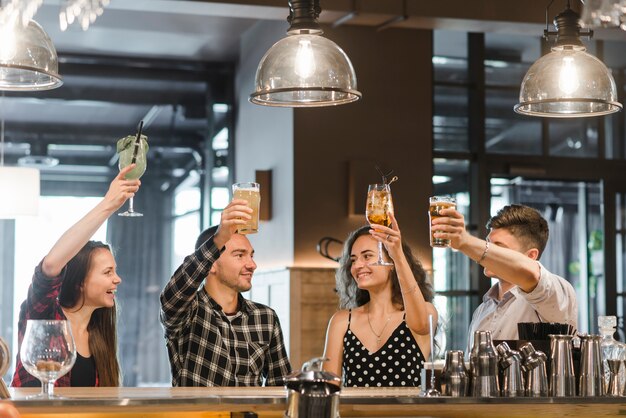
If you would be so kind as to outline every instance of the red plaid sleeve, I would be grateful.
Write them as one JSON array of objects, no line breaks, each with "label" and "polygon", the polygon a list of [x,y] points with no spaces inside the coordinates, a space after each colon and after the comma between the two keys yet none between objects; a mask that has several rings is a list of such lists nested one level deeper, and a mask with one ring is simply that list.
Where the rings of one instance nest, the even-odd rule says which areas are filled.
[{"label": "red plaid sleeve", "polygon": [[[27,319],[46,319],[65,320],[66,318],[59,304],[57,299],[65,273],[65,268],[58,277],[47,277],[42,270],[42,264],[39,263],[35,270],[26,300],[21,304],[18,326],[18,352],[16,358],[16,367],[11,386],[14,387],[27,387],[40,386],[39,380],[35,377],[29,374],[24,368],[20,358],[19,350],[21,346],[26,328]],[[70,386],[69,373],[58,379],[54,386]]]}]

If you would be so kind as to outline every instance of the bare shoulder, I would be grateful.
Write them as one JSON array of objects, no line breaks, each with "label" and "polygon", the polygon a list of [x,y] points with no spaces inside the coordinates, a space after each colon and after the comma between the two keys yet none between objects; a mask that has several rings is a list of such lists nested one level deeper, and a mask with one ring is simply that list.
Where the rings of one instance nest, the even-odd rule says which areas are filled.
[{"label": "bare shoulder", "polygon": [[343,328],[347,329],[349,318],[350,312],[347,310],[341,310],[334,313],[329,322],[329,329],[334,328],[332,329],[339,328]]}]

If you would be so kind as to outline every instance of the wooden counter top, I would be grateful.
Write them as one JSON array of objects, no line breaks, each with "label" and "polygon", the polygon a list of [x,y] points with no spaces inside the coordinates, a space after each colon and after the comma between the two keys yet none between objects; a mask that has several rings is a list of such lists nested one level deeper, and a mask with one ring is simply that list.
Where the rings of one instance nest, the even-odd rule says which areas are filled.
[{"label": "wooden counter top", "polygon": [[[87,418],[134,418],[231,417],[247,411],[256,412],[261,417],[282,417],[286,407],[286,391],[282,388],[238,388],[57,388],[54,393],[65,398],[50,400],[25,399],[38,393],[38,389],[11,389],[13,399],[2,401],[13,403],[24,418],[80,417]],[[595,417],[626,415],[626,398],[424,398],[418,397],[416,389],[365,389],[345,388],[341,392],[340,411],[341,417],[425,416],[446,417],[555,417],[571,416],[582,417]]]}]

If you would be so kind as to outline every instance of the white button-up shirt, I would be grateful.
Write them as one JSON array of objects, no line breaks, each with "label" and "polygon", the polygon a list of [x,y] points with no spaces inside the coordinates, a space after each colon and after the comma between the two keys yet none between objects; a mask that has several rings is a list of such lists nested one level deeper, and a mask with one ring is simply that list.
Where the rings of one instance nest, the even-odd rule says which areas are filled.
[{"label": "white button-up shirt", "polygon": [[575,290],[571,284],[563,278],[548,271],[540,264],[540,279],[535,289],[528,294],[516,286],[502,296],[502,300],[498,300],[499,287],[496,283],[483,297],[483,302],[474,312],[469,331],[467,352],[469,353],[473,344],[474,332],[478,330],[485,331],[491,331],[492,340],[513,340],[518,339],[518,332],[517,323],[522,322],[553,322],[570,324],[577,329],[577,306]]}]

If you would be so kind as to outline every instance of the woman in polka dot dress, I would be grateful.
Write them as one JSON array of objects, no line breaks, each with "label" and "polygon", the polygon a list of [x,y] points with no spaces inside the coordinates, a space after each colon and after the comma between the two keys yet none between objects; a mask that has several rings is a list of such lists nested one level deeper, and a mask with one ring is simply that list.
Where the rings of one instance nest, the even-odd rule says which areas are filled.
[{"label": "woman in polka dot dress", "polygon": [[[433,315],[433,329],[437,328],[437,312],[432,302],[434,295],[433,289],[426,281],[426,275],[420,263],[413,255],[409,247],[402,242],[400,230],[394,215],[390,214],[392,221],[391,229],[381,225],[365,226],[351,233],[347,239],[336,275],[337,288],[342,309],[331,318],[327,331],[325,355],[329,360],[325,364],[325,369],[343,377],[344,387],[387,387],[418,386],[420,382],[420,372],[426,359],[430,355],[428,315]],[[369,265],[376,261],[379,241],[384,245],[384,257],[393,262],[393,266],[381,266]]]}]

